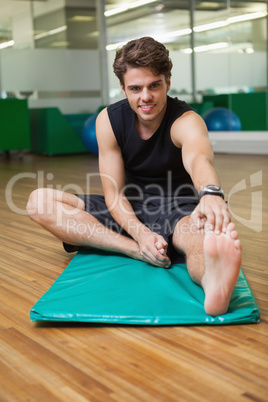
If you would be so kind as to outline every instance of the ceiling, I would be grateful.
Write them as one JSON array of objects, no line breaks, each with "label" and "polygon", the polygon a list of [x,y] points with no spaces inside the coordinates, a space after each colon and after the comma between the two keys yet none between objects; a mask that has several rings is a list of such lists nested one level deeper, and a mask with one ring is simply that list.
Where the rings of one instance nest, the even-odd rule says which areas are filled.
[{"label": "ceiling", "polygon": [[[22,30],[32,29],[35,35],[53,31],[53,34],[35,40],[35,47],[47,47],[96,48],[98,44],[98,31],[95,7],[95,0],[0,0],[0,43],[12,39],[14,32],[14,24],[20,22]],[[162,41],[169,42],[175,47],[189,46],[190,35],[173,38],[168,33],[190,27],[190,0],[163,0],[161,1],[153,1],[149,4],[133,8],[106,18],[108,43],[112,44],[128,40],[136,37],[145,35],[158,36],[169,39]],[[259,10],[266,10],[267,5],[266,1],[235,1],[225,0],[209,1],[195,0],[194,26],[199,26],[217,21],[221,21],[233,16],[255,12]],[[227,32],[225,27],[225,34],[230,36],[232,41],[236,42],[247,41],[249,37],[249,32],[252,28],[251,23],[244,23],[236,26],[229,27]],[[198,35],[196,39],[206,43],[218,41],[223,35],[223,30],[213,29]],[[106,11],[122,6],[126,0],[106,0]],[[128,0],[129,6],[137,4],[137,0]],[[31,27],[27,26],[29,22],[29,12],[33,21]],[[55,28],[67,27],[60,32],[55,33]],[[22,27],[25,19],[25,28]],[[226,6],[230,4],[230,9]]]}]

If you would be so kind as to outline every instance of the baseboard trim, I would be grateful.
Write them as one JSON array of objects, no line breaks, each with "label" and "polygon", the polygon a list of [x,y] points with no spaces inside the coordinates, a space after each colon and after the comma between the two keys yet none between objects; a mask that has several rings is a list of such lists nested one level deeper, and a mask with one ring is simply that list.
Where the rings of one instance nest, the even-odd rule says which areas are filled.
[{"label": "baseboard trim", "polygon": [[230,153],[247,154],[251,154],[268,155],[268,131],[255,131],[223,132],[224,131],[213,132],[209,131],[209,136],[213,149],[215,153]]}]

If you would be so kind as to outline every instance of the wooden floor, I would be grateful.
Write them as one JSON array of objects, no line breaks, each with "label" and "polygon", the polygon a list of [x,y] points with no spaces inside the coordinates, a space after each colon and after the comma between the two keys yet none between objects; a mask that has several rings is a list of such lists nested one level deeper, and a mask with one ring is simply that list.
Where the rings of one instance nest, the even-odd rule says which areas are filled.
[{"label": "wooden floor", "polygon": [[[238,191],[230,197],[229,204],[235,217],[243,248],[243,269],[259,306],[261,314],[261,322],[257,324],[226,326],[187,326],[155,327],[113,326],[109,325],[39,324],[30,322],[29,311],[36,302],[49,288],[68,264],[72,256],[65,253],[59,241],[32,222],[24,213],[29,192],[38,186],[51,186],[73,192],[77,190],[74,183],[86,192],[86,175],[97,171],[97,159],[86,155],[78,156],[47,157],[25,154],[21,160],[16,153],[8,160],[0,153],[0,279],[0,401],[99,401],[103,402],[116,401],[268,401],[268,278],[267,269],[268,231],[267,227],[268,217],[267,201],[268,187],[268,171],[267,156],[217,155],[215,163],[227,195]],[[98,190],[100,181],[96,178],[89,183],[92,191]],[[262,199],[262,208],[257,211],[259,199]]]}]

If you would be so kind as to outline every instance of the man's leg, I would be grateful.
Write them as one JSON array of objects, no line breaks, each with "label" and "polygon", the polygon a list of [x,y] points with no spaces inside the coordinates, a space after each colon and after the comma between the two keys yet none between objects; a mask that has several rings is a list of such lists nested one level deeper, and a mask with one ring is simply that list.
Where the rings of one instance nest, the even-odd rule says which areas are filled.
[{"label": "man's leg", "polygon": [[109,229],[103,225],[93,216],[85,211],[85,206],[84,201],[72,194],[52,189],[41,188],[36,190],[31,193],[27,206],[27,211],[31,219],[38,223],[62,241],[69,244],[88,247],[89,246],[110,251],[119,252],[135,259],[141,259],[139,248],[137,242],[132,239],[117,233]]},{"label": "man's leg", "polygon": [[231,295],[239,275],[241,260],[241,245],[233,223],[229,223],[226,234],[222,233],[218,235],[208,231],[204,234],[200,233],[197,229],[190,215],[177,222],[173,236],[173,243],[175,248],[183,250],[186,255],[187,268],[192,280],[199,284],[203,287],[205,294],[205,310],[207,314],[215,316],[226,313],[229,305]]}]

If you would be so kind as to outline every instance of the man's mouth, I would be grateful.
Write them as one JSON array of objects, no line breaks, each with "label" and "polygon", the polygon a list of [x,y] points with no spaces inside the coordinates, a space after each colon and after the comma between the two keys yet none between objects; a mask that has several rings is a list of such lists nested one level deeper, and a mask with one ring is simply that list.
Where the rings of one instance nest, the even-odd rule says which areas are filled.
[{"label": "man's mouth", "polygon": [[141,105],[139,106],[142,110],[146,112],[151,111],[154,107],[156,105],[152,104],[149,104],[151,105]]}]

